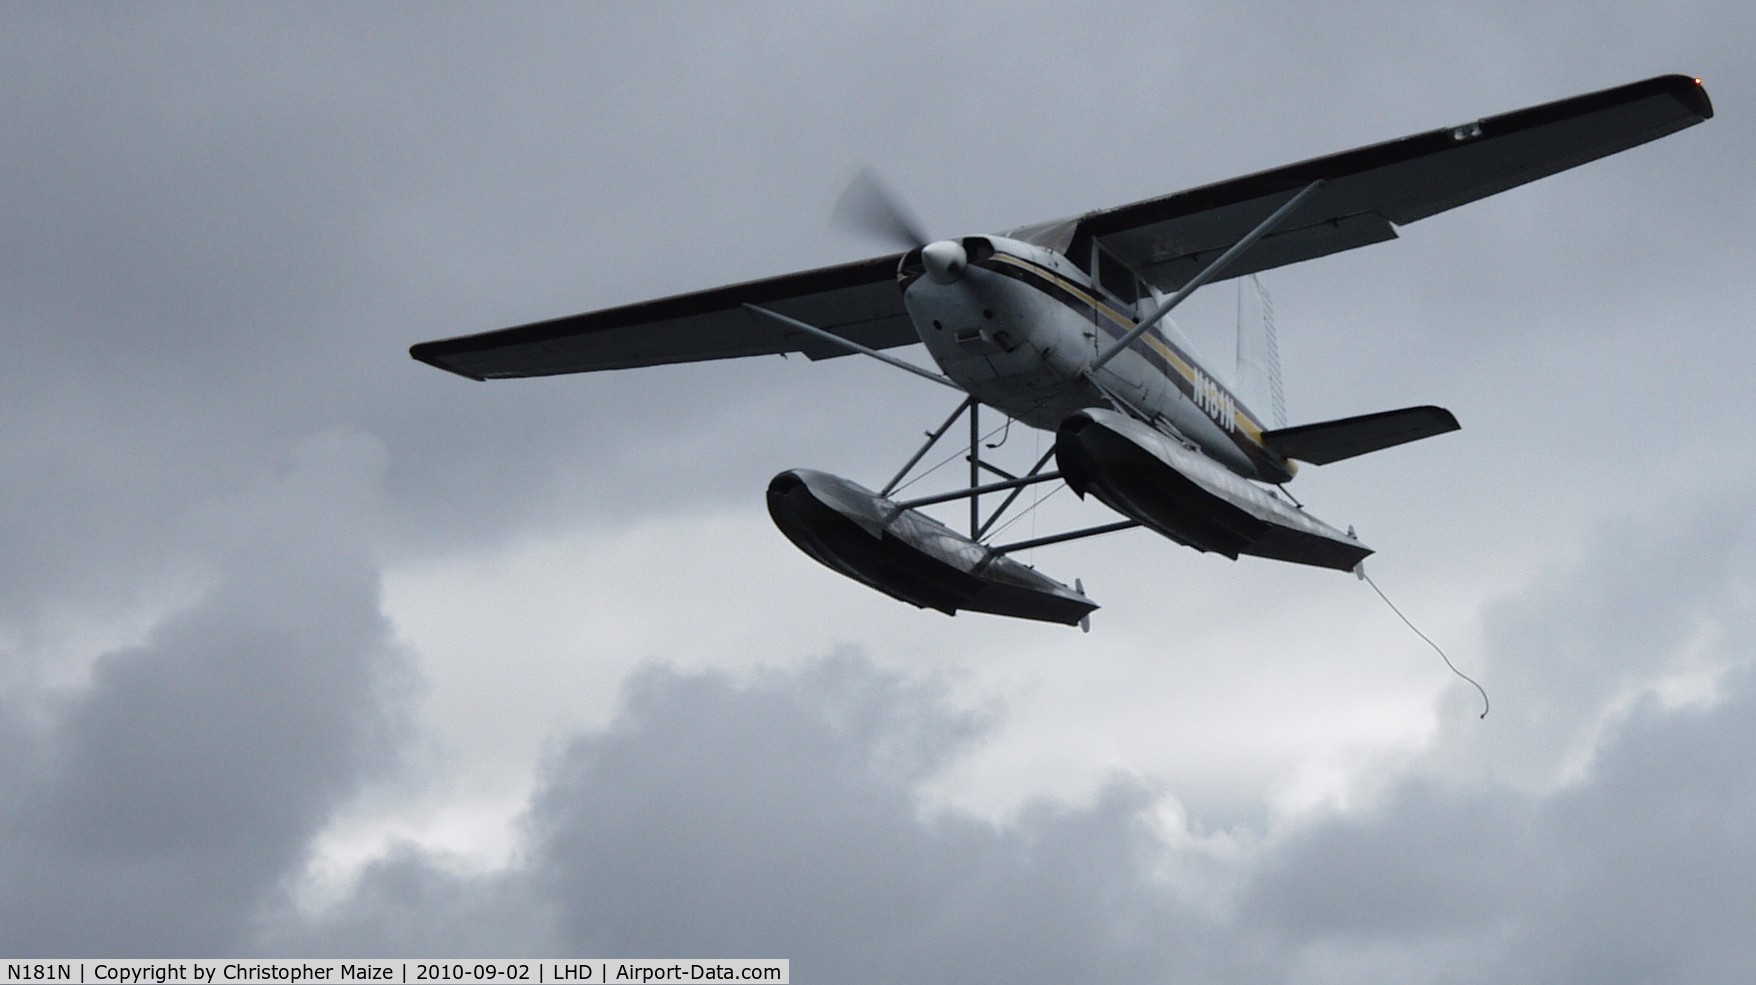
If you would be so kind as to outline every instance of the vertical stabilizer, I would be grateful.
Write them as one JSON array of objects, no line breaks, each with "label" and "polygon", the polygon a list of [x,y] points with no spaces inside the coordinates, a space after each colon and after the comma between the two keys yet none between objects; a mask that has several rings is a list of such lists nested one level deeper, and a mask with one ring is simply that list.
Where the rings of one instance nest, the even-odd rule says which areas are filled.
[{"label": "vertical stabilizer", "polygon": [[1255,275],[1235,279],[1238,286],[1236,348],[1234,388],[1238,397],[1270,428],[1285,428],[1287,420],[1277,340],[1271,299]]}]

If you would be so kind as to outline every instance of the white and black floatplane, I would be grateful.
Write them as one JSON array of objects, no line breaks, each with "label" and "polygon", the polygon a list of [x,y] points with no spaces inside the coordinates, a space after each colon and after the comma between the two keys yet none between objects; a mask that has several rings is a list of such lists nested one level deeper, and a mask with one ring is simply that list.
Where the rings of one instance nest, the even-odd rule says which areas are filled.
[{"label": "white and black floatplane", "polygon": [[[1011,557],[1019,550],[1139,526],[1202,551],[1353,570],[1372,550],[1271,489],[1293,479],[1297,462],[1326,464],[1454,430],[1458,421],[1442,407],[1420,406],[1288,427],[1281,408],[1278,358],[1271,335],[1240,338],[1235,366],[1218,375],[1198,363],[1186,338],[1165,326],[1168,313],[1200,286],[1395,238],[1397,227],[1664,136],[1708,119],[1714,111],[1699,78],[1665,76],[1376,144],[1136,203],[991,235],[929,240],[875,181],[863,175],[843,198],[841,214],[898,242],[900,253],[495,331],[416,344],[412,357],[473,380],[534,377],[796,351],[814,360],[861,353],[962,392],[962,402],[894,478],[877,490],[807,468],[783,471],[770,482],[767,499],[774,522],[802,550],[828,567],[903,601],[953,614],[961,610],[1087,626],[1095,601]],[[997,522],[1030,484],[1061,482],[1120,514],[1113,523],[1007,544],[989,543]],[[981,460],[976,419],[982,405],[1055,436],[1052,448],[1026,473],[1013,476]],[[955,493],[899,500],[893,492],[933,445],[966,415],[970,423],[969,484]],[[970,501],[968,534],[935,520],[920,508],[957,499]],[[937,373],[881,352],[917,342],[925,346]],[[999,508],[983,516],[979,499],[1002,495]]]}]

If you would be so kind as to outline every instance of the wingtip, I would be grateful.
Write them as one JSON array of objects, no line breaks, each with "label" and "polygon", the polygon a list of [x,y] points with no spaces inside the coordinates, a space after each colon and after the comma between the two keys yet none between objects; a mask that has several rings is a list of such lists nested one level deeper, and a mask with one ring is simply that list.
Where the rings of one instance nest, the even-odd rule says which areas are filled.
[{"label": "wingtip", "polygon": [[1703,120],[1710,119],[1715,115],[1712,103],[1701,77],[1684,74],[1675,74],[1662,77],[1667,90],[1693,114]]},{"label": "wingtip", "polygon": [[437,350],[439,343],[430,341],[411,345],[408,350],[410,357],[438,369],[478,382],[483,381],[485,377],[464,371],[444,361]]},{"label": "wingtip", "polygon": [[1702,79],[1698,77],[1690,77],[1693,84],[1692,90],[1693,100],[1699,114],[1705,120],[1713,117],[1714,111],[1712,104]]},{"label": "wingtip", "polygon": [[1436,433],[1446,433],[1461,430],[1461,424],[1453,413],[1446,408],[1433,405],[1426,405],[1424,409],[1432,413],[1436,426],[1444,429]]}]

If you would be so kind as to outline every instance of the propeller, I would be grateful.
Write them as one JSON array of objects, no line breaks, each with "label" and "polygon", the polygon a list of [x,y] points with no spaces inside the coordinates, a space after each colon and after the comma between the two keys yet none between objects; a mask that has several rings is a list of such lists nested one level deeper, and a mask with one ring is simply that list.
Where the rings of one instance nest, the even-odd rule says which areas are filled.
[{"label": "propeller", "polygon": [[929,276],[938,283],[950,284],[960,276],[967,265],[967,253],[961,244],[953,240],[930,241],[921,224],[894,193],[868,168],[862,168],[849,183],[832,212],[832,218],[841,225],[898,246],[905,252],[919,251],[921,261]]},{"label": "propeller", "polygon": [[852,179],[833,210],[832,219],[844,227],[893,244],[905,251],[921,248],[930,242],[920,223],[893,192],[881,182],[870,168],[862,168]]}]

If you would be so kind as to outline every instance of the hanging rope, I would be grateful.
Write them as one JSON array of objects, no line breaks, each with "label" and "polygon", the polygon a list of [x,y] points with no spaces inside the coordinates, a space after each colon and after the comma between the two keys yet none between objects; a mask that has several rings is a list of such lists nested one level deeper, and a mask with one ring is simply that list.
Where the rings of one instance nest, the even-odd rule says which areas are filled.
[{"label": "hanging rope", "polygon": [[1412,631],[1424,641],[1438,654],[1452,673],[1466,681],[1476,688],[1481,695],[1485,706],[1479,718],[1486,719],[1490,706],[1487,693],[1477,681],[1465,674],[1456,667],[1442,649],[1413,624],[1364,571],[1361,567],[1356,573],[1372,588],[1385,603],[1402,621]]}]

